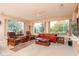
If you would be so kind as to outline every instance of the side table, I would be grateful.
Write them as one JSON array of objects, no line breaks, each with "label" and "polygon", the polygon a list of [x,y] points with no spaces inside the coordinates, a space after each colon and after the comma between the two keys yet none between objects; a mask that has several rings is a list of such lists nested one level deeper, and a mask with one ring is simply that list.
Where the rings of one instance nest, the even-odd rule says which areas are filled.
[{"label": "side table", "polygon": [[58,43],[64,44],[65,42],[64,41],[64,37],[58,37],[57,42]]}]

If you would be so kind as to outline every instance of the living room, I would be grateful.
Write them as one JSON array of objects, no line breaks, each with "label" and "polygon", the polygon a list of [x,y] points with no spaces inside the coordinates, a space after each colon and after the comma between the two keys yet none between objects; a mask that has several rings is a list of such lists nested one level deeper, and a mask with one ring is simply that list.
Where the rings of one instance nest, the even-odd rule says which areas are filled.
[{"label": "living room", "polygon": [[[43,4],[45,3],[39,4],[41,3],[36,4],[28,3],[30,4],[24,3],[26,4],[20,4],[14,3],[16,4],[0,4],[0,12],[1,10],[0,15],[0,43],[2,43],[1,46],[1,50],[2,48],[0,55],[25,55],[25,56],[29,55],[29,56],[33,55],[37,56],[36,55],[40,56],[39,55],[43,56],[41,55],[54,56],[52,55],[57,56],[61,55],[68,56],[74,56],[79,55],[79,49],[78,45],[79,45],[77,38],[78,40],[78,28],[79,30],[78,25],[79,25],[78,23],[79,17],[78,19],[79,15],[79,5],[74,3],[49,3]],[[14,35],[17,34],[16,36],[19,38],[13,38],[15,37],[11,35]],[[76,23],[76,28],[77,28],[75,31],[74,27]],[[56,39],[59,38],[59,40]],[[14,33],[11,32],[16,32]],[[42,41],[41,40],[39,39],[42,39]],[[46,42],[41,42],[44,41]],[[34,52],[33,50],[34,48]],[[18,39],[20,40],[17,40]]]}]

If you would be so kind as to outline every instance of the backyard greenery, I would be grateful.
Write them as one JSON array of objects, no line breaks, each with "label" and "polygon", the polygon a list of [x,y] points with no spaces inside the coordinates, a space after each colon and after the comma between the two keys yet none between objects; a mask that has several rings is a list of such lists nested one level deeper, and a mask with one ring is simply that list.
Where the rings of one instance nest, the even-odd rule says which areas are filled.
[{"label": "backyard greenery", "polygon": [[[68,21],[67,20],[65,21],[57,21],[53,22],[55,21],[51,22],[50,23],[50,33],[56,33],[59,34],[57,33],[62,34],[66,34],[66,33],[68,29]],[[52,24],[53,24],[53,25],[52,26]]]}]

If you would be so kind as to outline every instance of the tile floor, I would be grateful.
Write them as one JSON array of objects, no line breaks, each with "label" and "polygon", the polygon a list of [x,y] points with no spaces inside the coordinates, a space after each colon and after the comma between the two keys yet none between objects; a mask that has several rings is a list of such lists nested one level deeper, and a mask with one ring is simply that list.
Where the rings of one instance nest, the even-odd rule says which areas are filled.
[{"label": "tile floor", "polygon": [[1,40],[0,43],[0,55],[3,56],[75,56],[76,55],[73,49],[73,47],[71,47],[66,44],[62,45],[64,44],[59,44],[55,43],[57,44],[53,43],[48,47],[40,45],[38,45],[34,43],[29,46],[22,49],[16,52],[15,52],[9,49],[13,47],[9,46],[7,46],[6,40]]}]

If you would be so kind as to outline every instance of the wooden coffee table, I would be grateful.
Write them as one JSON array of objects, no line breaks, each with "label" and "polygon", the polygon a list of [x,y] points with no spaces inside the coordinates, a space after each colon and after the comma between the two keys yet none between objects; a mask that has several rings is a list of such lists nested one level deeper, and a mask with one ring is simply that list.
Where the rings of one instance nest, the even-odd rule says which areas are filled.
[{"label": "wooden coffee table", "polygon": [[38,38],[36,42],[35,40],[35,43],[41,45],[45,46],[49,46],[50,45],[50,41],[48,39],[43,41],[44,40],[38,40]]}]

